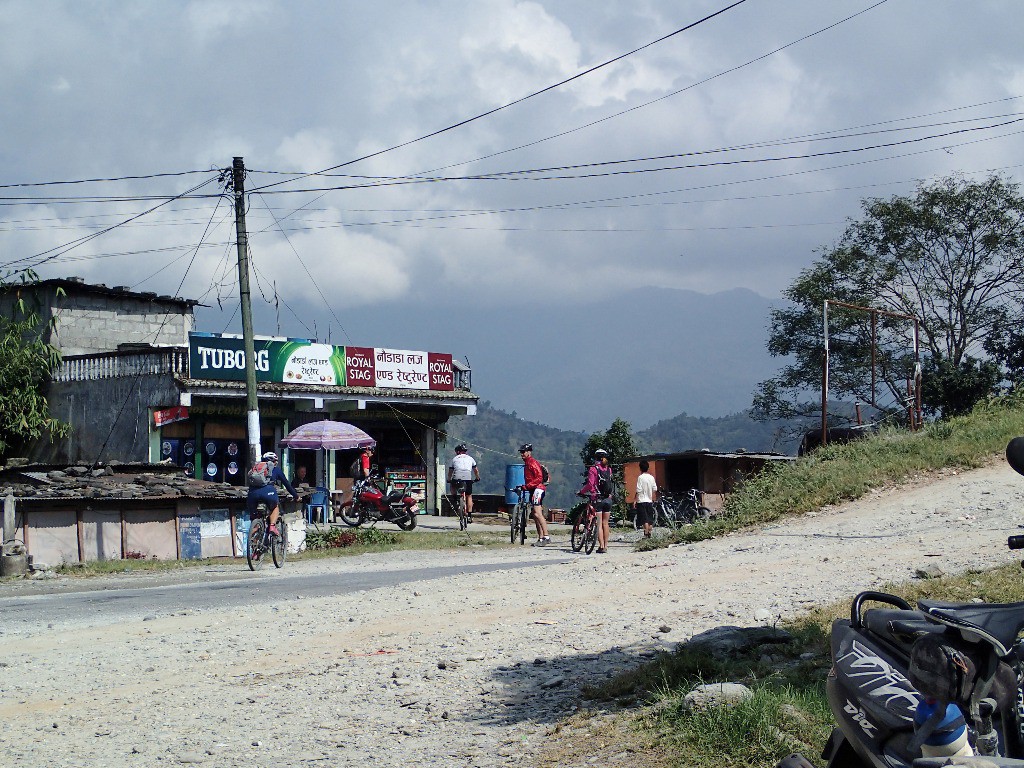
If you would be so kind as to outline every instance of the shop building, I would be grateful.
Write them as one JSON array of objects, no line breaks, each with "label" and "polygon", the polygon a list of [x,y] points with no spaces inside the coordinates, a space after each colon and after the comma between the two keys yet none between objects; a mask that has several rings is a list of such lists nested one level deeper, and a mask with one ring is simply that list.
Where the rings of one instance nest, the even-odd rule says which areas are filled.
[{"label": "shop building", "polygon": [[690,489],[696,489],[704,493],[704,504],[714,511],[720,510],[726,498],[740,483],[764,470],[769,464],[793,461],[795,457],[775,453],[717,452],[701,449],[668,454],[663,453],[629,458],[624,463],[624,479],[626,502],[632,504],[636,497],[636,482],[640,473],[639,462],[646,459],[649,464],[649,471],[654,477],[659,488],[678,498],[684,498]]},{"label": "shop building", "polygon": [[[38,442],[30,459],[51,464],[86,464],[116,461],[135,463],[167,461],[180,465],[191,477],[242,486],[247,468],[246,404],[243,341],[237,336],[194,332],[193,301],[67,280],[39,282],[43,321],[57,317],[57,331],[52,340],[63,351],[63,363],[47,390],[52,415],[72,426],[66,439]],[[257,337],[256,356],[262,449],[281,452],[289,476],[305,465],[310,484],[326,482],[330,489],[345,488],[353,454],[278,450],[279,440],[298,425],[324,419],[346,421],[359,427],[378,440],[377,466],[417,488],[424,512],[438,511],[438,432],[451,415],[475,415],[478,398],[471,390],[471,371],[447,353],[321,344],[309,339]],[[62,330],[71,315],[74,308],[74,328]]]}]

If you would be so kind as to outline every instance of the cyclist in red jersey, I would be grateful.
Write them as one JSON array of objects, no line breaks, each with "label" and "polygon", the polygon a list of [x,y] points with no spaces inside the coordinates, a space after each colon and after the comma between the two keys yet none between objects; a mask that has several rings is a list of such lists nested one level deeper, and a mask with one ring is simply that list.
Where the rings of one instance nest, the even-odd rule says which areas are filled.
[{"label": "cyclist in red jersey", "polygon": [[543,474],[540,464],[532,455],[533,445],[528,443],[521,446],[520,453],[524,462],[524,483],[530,496],[530,502],[532,509],[532,517],[534,521],[538,538],[533,546],[545,547],[551,542],[547,527],[542,504],[546,489],[543,480]]}]

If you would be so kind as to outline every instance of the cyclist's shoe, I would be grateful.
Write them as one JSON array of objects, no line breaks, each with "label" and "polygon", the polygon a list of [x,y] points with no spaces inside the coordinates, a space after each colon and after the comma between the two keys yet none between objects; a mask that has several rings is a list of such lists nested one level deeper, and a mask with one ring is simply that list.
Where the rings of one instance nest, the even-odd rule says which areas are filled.
[{"label": "cyclist's shoe", "polygon": [[281,535],[277,525],[273,525],[269,526],[269,531],[272,535],[280,537],[279,536]]},{"label": "cyclist's shoe", "polygon": [[471,515],[467,515],[466,520],[467,524],[473,523],[473,519]]},{"label": "cyclist's shoe", "polygon": [[531,546],[536,547],[546,547],[550,540],[549,538],[541,538],[534,542]]},{"label": "cyclist's shoe", "polygon": [[607,550],[604,548],[598,548],[596,551],[596,553],[601,554],[605,554]]}]

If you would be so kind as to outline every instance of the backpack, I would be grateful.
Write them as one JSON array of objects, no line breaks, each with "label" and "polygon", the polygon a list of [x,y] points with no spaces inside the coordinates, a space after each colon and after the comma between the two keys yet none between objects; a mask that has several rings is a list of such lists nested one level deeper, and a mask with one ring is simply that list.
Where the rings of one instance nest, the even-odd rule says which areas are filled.
[{"label": "backpack", "polygon": [[361,456],[357,456],[350,466],[349,473],[350,477],[354,480],[358,480],[362,479],[362,473]]},{"label": "backpack", "polygon": [[550,479],[550,473],[544,465],[540,465],[541,472],[542,478],[542,483],[547,484]]},{"label": "backpack", "polygon": [[598,468],[597,479],[597,490],[599,495],[603,498],[610,498],[614,492],[614,482],[611,467],[605,472]]},{"label": "backpack", "polygon": [[267,462],[261,461],[255,464],[249,472],[247,476],[247,484],[249,488],[262,488],[268,485],[270,480],[271,471]]}]

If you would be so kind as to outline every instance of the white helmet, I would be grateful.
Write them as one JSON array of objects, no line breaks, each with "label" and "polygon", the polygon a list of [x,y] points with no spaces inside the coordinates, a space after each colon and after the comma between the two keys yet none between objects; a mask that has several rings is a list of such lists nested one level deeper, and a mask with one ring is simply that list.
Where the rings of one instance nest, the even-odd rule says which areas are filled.
[{"label": "white helmet", "polygon": [[276,453],[271,451],[263,453],[262,460],[275,463],[280,462]]}]

